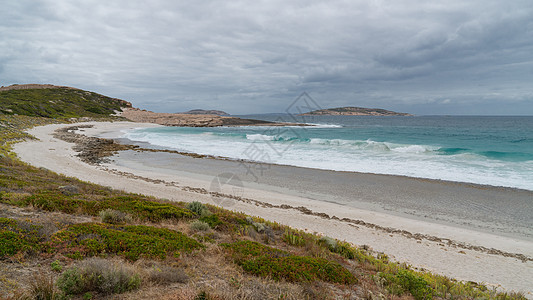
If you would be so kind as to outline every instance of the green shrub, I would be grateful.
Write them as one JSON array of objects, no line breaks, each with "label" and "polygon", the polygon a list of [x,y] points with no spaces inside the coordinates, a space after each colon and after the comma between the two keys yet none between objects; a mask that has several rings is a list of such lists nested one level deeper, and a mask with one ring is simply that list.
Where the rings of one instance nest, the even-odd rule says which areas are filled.
[{"label": "green shrub", "polygon": [[56,272],[61,272],[62,270],[62,266],[59,260],[55,260],[55,261],[51,263],[51,269]]},{"label": "green shrub", "polygon": [[195,231],[206,231],[210,229],[210,227],[208,223],[198,220],[196,220],[190,224],[190,228]]},{"label": "green shrub", "polygon": [[39,244],[40,236],[39,227],[26,222],[18,221],[7,218],[0,218],[0,257],[9,256],[13,255],[21,251],[37,250],[41,248]]},{"label": "green shrub", "polygon": [[208,214],[210,215],[205,215],[199,219],[199,220],[208,224],[212,228],[218,228],[216,227],[222,224],[222,222],[216,214]]},{"label": "green shrub", "polygon": [[378,274],[385,279],[386,284],[391,292],[401,296],[403,293],[408,292],[416,299],[432,299],[433,295],[433,291],[426,280],[422,277],[416,274],[412,271],[404,269],[400,269],[396,274],[382,273]]},{"label": "green shrub", "polygon": [[145,200],[138,196],[124,196],[106,197],[100,200],[95,201],[73,198],[73,196],[67,196],[58,191],[42,191],[42,192],[29,196],[21,200],[15,202],[7,200],[2,202],[20,206],[33,206],[48,211],[58,211],[71,214],[78,213],[87,214],[97,216],[100,212],[110,209],[133,215],[142,220],[147,220],[153,222],[158,222],[165,219],[173,219],[177,220],[185,218],[191,218],[195,215],[187,209],[181,208],[176,205]]},{"label": "green shrub", "polygon": [[99,215],[103,223],[116,224],[122,224],[130,221],[131,219],[127,214],[121,211],[116,210],[112,209],[107,209],[100,211]]},{"label": "green shrub", "polygon": [[105,295],[122,293],[137,289],[141,283],[141,278],[132,267],[124,264],[112,263],[110,261],[98,258],[92,258],[82,262],[79,266],[71,268],[61,274],[57,281],[58,288],[68,295],[80,295],[89,292],[97,292]]},{"label": "green shrub", "polygon": [[11,256],[15,254],[20,251],[28,249],[29,247],[28,243],[26,242],[21,234],[15,233],[10,231],[0,230],[0,257]]},{"label": "green shrub", "polygon": [[136,226],[127,226],[111,225],[92,223],[82,223],[70,226],[54,235],[52,246],[56,251],[63,252],[68,256],[75,258],[80,258],[86,256],[93,256],[114,253],[130,260],[136,260],[140,257],[155,258],[163,259],[168,255],[179,256],[180,251],[190,252],[196,249],[200,249],[205,246],[195,240],[188,237],[180,232],[167,229],[140,225]]},{"label": "green shrub", "polygon": [[304,256],[292,256],[274,258],[263,256],[253,259],[245,260],[240,264],[244,270],[254,275],[265,277],[271,277],[276,280],[282,279],[293,282],[321,280],[335,283],[346,284],[351,284],[357,282],[355,276],[338,263],[321,258],[316,258]]},{"label": "green shrub", "polygon": [[192,218],[193,216],[190,210],[177,207],[176,205],[160,203],[151,201],[133,201],[130,206],[126,206],[125,209],[129,209],[133,211],[138,216],[143,219],[146,219],[153,222],[158,222],[164,219],[173,219]]},{"label": "green shrub", "polygon": [[206,207],[200,202],[196,201],[192,201],[194,202],[188,203],[187,208],[187,209],[191,211],[198,216],[202,216],[203,215],[208,211]]},{"label": "green shrub", "polygon": [[287,244],[295,246],[304,246],[306,242],[304,238],[297,234],[291,231],[287,230],[283,236],[282,238]]},{"label": "green shrub", "polygon": [[285,251],[263,245],[259,243],[250,241],[241,241],[229,244],[220,244],[224,247],[228,249],[234,261],[246,271],[257,276],[270,277],[276,280],[299,281],[306,281],[321,280],[335,283],[350,284],[357,282],[355,276],[337,262],[330,261],[326,259],[292,255]]}]

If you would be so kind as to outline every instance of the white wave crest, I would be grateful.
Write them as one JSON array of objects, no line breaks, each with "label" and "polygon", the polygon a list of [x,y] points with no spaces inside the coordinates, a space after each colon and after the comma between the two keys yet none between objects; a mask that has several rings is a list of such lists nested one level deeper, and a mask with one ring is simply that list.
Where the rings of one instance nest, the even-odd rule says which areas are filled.
[{"label": "white wave crest", "polygon": [[246,139],[254,141],[271,141],[275,140],[275,136],[266,135],[260,134],[246,134]]}]

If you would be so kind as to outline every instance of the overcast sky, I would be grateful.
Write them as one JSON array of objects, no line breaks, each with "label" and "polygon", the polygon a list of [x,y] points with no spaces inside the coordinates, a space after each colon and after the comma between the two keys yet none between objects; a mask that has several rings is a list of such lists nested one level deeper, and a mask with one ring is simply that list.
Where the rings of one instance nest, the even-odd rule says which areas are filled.
[{"label": "overcast sky", "polygon": [[64,1],[60,0],[40,1],[2,1],[0,13],[0,85],[31,83],[49,83],[76,87],[131,101],[135,106],[161,112],[177,112],[196,108],[224,110],[233,114],[281,112],[304,90],[322,107],[356,106],[383,108],[418,114],[533,114],[533,0],[478,0],[417,1],[411,0],[283,1],[178,1],[174,0],[148,1]]}]

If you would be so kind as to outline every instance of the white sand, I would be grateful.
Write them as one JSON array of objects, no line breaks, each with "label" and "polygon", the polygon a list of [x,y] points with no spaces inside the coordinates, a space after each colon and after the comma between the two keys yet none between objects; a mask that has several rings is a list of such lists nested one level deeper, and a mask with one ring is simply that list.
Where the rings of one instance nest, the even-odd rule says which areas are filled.
[{"label": "white sand", "polygon": [[[92,166],[82,162],[76,157],[71,144],[51,137],[53,131],[68,124],[37,127],[28,132],[40,140],[16,144],[14,150],[21,160],[37,167],[43,167],[58,173],[117,189],[179,201],[198,201],[212,204],[216,201],[226,208],[257,216],[311,232],[316,232],[359,245],[368,245],[376,251],[384,252],[395,260],[461,280],[473,281],[508,290],[525,292],[528,298],[533,298],[533,261],[523,262],[517,259],[476,251],[457,248],[426,240],[418,241],[399,234],[393,234],[363,226],[354,226],[341,221],[327,220],[316,216],[306,215],[293,209],[268,208],[229,199],[222,201],[209,195],[183,190],[185,186],[209,189],[213,178],[191,178],[183,175],[159,172],[155,169],[143,170],[112,166],[107,167],[146,178],[159,179],[169,182],[177,182],[176,186],[154,183],[110,173],[105,168]],[[245,187],[241,192],[244,197],[276,205],[287,204],[295,207],[304,206],[315,212],[321,212],[341,218],[356,219],[383,226],[406,230],[413,233],[427,234],[473,245],[497,249],[502,251],[533,256],[533,242],[529,241],[489,234],[476,231],[415,220],[308,199],[270,191],[254,190]],[[159,125],[143,123],[116,122],[112,123],[82,123],[96,126],[90,129],[84,129],[85,134],[92,135],[124,129]]]}]

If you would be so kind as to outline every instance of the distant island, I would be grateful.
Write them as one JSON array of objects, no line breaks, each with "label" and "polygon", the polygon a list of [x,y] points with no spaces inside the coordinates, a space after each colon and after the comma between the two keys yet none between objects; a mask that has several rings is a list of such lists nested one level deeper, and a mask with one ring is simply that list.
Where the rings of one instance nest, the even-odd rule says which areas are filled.
[{"label": "distant island", "polygon": [[223,111],[217,110],[208,110],[198,109],[194,109],[186,112],[181,113],[184,114],[196,114],[207,115],[205,114],[214,115],[224,116],[229,115],[229,114]]},{"label": "distant island", "polygon": [[412,116],[411,114],[405,113],[401,113],[387,110],[383,109],[373,108],[351,107],[338,107],[340,108],[335,108],[316,110],[301,114],[300,115],[336,115],[359,116]]}]

